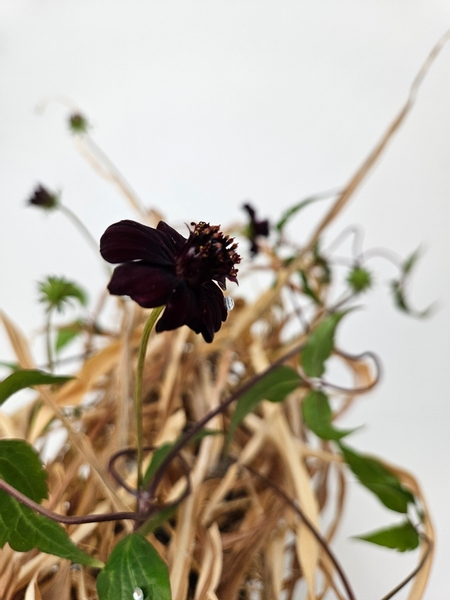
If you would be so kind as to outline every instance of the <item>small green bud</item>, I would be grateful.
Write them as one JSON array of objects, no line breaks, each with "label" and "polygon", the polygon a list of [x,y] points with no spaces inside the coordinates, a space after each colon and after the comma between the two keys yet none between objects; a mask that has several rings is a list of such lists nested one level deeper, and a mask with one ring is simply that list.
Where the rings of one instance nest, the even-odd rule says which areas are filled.
[{"label": "small green bud", "polygon": [[369,289],[372,285],[373,281],[371,273],[365,269],[361,267],[355,266],[350,272],[347,278],[347,282],[355,293],[360,293]]},{"label": "small green bud", "polygon": [[78,113],[73,113],[69,118],[69,127],[73,134],[80,134],[87,133],[89,125],[86,119],[82,114]]}]

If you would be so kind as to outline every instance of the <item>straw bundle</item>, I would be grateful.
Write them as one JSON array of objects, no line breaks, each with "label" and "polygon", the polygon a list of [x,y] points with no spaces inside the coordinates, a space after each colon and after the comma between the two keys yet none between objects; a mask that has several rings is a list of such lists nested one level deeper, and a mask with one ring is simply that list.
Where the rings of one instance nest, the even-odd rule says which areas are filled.
[{"label": "straw bundle", "polygon": [[[282,404],[263,401],[239,423],[230,442],[226,437],[235,407],[232,403],[207,423],[208,434],[190,441],[165,471],[157,489],[158,503],[174,503],[174,509],[146,535],[169,568],[173,600],[257,598],[348,598],[353,593],[329,547],[339,524],[346,495],[345,475],[341,455],[331,442],[318,439],[304,426],[301,407],[309,385],[294,390]],[[156,449],[181,437],[189,428],[253,378],[278,361],[298,370],[300,353],[309,336],[327,316],[328,283],[317,270],[316,242],[351,197],[411,108],[419,84],[432,59],[443,44],[441,40],[415,82],[408,101],[383,138],[339,196],[305,246],[289,261],[282,261],[266,246],[267,269],[273,274],[274,284],[252,303],[240,297],[212,344],[207,344],[186,327],[149,337],[143,379],[143,430],[146,447],[145,461],[149,465]],[[134,510],[136,478],[136,463],[133,453],[122,454],[114,464],[118,478],[107,471],[110,458],[124,448],[137,446],[131,401],[138,348],[147,311],[119,299],[114,322],[109,331],[94,336],[92,330],[85,331],[86,352],[74,379],[56,390],[48,386],[40,387],[35,402],[11,417],[0,412],[0,437],[17,438],[42,446],[51,431],[60,428],[67,432],[67,442],[47,465],[50,496],[44,506],[60,514],[83,515]],[[6,546],[0,553],[0,588],[3,600],[84,600],[96,598],[96,569],[77,566],[37,551],[18,553]],[[130,520],[112,522],[86,523],[67,527],[72,541],[105,563],[113,547],[134,528]],[[351,373],[354,385],[347,391],[337,390],[333,400],[334,418],[345,412],[360,394],[376,385],[377,375],[371,355],[349,356],[335,348],[335,355]],[[417,600],[423,596],[431,562],[433,532],[420,487],[410,474],[390,465],[386,465],[415,496],[424,510],[421,565],[408,598]],[[286,297],[303,294],[295,275],[302,269],[319,300],[308,318],[309,326],[287,334],[290,324],[298,321],[298,310]],[[20,329],[3,313],[2,321],[21,368],[36,368],[29,346]]]}]

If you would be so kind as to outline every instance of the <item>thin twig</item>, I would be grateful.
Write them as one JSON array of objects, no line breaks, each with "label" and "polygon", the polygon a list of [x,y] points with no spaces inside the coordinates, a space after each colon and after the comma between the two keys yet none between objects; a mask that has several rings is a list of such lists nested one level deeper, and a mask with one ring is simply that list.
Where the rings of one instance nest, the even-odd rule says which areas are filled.
[{"label": "thin twig", "polygon": [[418,566],[400,583],[390,592],[380,600],[389,600],[393,597],[415,577],[421,570],[424,566],[430,555],[433,545],[431,541],[425,536],[422,538],[428,543],[428,547]]},{"label": "thin twig", "polygon": [[415,103],[418,91],[425,76],[436,57],[450,38],[450,29],[440,39],[428,56],[418,73],[411,86],[407,100],[405,104],[375,147],[360,167],[339,196],[331,208],[322,220],[311,237],[307,247],[309,249],[313,248],[322,233],[330,223],[334,220],[363,181],[370,170],[381,155],[390,140],[399,128]]},{"label": "thin twig", "polygon": [[140,518],[136,512],[114,512],[102,514],[93,514],[85,516],[69,516],[61,515],[50,510],[35,502],[26,496],[2,479],[0,479],[0,488],[6,492],[22,504],[42,515],[54,521],[68,525],[75,524],[92,523],[123,520],[129,519],[134,520],[139,520]]},{"label": "thin twig", "polygon": [[366,393],[375,387],[378,383],[380,379],[382,371],[380,359],[378,357],[374,352],[367,351],[359,355],[351,355],[339,350],[334,349],[334,352],[338,355],[350,360],[361,360],[366,357],[371,358],[375,364],[376,370],[374,378],[372,382],[366,386],[351,388],[346,388],[329,382],[324,379],[320,379],[321,386],[343,393],[353,395]]},{"label": "thin twig", "polygon": [[[137,452],[136,448],[130,447],[119,450],[112,455],[109,461],[108,470],[117,483],[132,495],[138,498],[139,514],[139,521],[146,521],[154,514],[177,505],[185,499],[191,492],[192,487],[190,477],[190,470],[188,465],[184,458],[179,453],[178,457],[183,467],[187,481],[186,487],[181,496],[172,501],[160,504],[156,504],[153,497],[146,492],[138,489],[134,489],[127,485],[122,478],[117,472],[114,465],[117,460],[123,456],[136,456]],[[155,446],[144,446],[142,452],[150,452],[156,450]]]},{"label": "thin twig", "polygon": [[358,225],[350,225],[343,230],[326,248],[322,250],[322,255],[328,256],[335,252],[338,247],[343,244],[343,243],[348,237],[353,236],[354,240],[353,241],[352,252],[354,257],[358,256],[361,253],[363,237],[363,229]]},{"label": "thin twig", "polygon": [[343,570],[334,554],[326,541],[316,529],[313,524],[294,500],[289,497],[276,483],[264,475],[254,469],[248,465],[242,465],[249,471],[261,479],[275,491],[279,496],[283,498],[288,505],[295,511],[315,538],[319,544],[326,553],[333,564],[337,572],[348,595],[349,600],[356,600],[356,597],[346,576]]},{"label": "thin twig", "polygon": [[58,205],[59,210],[68,218],[79,231],[94,251],[96,255],[100,258],[99,245],[97,241],[77,215],[70,209],[66,206],[59,202]]},{"label": "thin twig", "polygon": [[77,136],[76,140],[78,148],[98,173],[103,177],[116,184],[120,190],[143,219],[145,220],[147,216],[147,212],[137,195],[126,180],[117,167],[106,154],[87,133],[81,136]]},{"label": "thin twig", "polygon": [[[116,452],[110,457],[108,465],[108,471],[114,479],[118,485],[125,489],[127,492],[136,497],[139,495],[137,489],[133,488],[127,484],[125,482],[115,469],[115,462],[121,457],[125,455],[132,456],[136,456],[137,448],[126,448],[120,450]],[[151,449],[155,449],[152,446]]]}]

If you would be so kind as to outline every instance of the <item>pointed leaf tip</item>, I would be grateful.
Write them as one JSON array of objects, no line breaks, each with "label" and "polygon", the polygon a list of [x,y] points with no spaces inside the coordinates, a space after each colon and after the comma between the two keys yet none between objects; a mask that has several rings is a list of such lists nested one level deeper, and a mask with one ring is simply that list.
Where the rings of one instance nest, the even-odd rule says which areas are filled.
[{"label": "pointed leaf tip", "polygon": [[415,550],[419,545],[420,537],[416,529],[409,520],[404,523],[358,536],[354,536],[354,539],[358,539],[364,541],[402,552]]},{"label": "pointed leaf tip", "polygon": [[104,568],[97,577],[97,589],[99,600],[117,600],[132,599],[141,592],[145,599],[171,600],[171,595],[168,568],[153,546],[140,533],[133,533],[122,539],[114,548]]},{"label": "pointed leaf tip", "polygon": [[54,384],[62,384],[74,378],[70,376],[56,376],[39,370],[27,369],[23,369],[15,371],[0,383],[0,405],[4,403],[7,399],[15,393],[23,389],[39,385]]},{"label": "pointed leaf tip", "polygon": [[335,428],[332,422],[333,415],[329,403],[328,397],[322,392],[315,390],[311,390],[306,396],[302,403],[302,409],[303,419],[308,428],[316,434],[320,438],[326,440],[338,440],[352,433],[354,429],[339,430]]},{"label": "pointed leaf tip", "polygon": [[303,350],[301,356],[302,365],[306,374],[311,377],[321,377],[325,371],[325,362],[330,356],[333,350],[335,333],[337,326],[340,321],[349,311],[342,311],[332,314],[319,324],[309,337]]}]

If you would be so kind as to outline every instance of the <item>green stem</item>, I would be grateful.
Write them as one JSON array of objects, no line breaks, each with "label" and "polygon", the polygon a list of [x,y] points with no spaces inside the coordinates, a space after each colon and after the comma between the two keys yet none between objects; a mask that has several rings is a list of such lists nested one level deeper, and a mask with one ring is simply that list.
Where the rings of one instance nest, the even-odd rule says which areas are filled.
[{"label": "green stem", "polygon": [[[73,211],[66,206],[59,202],[58,207],[62,213],[66,215],[66,216],[78,230],[91,247],[97,256],[99,257],[99,245],[96,239],[92,235],[85,225]],[[106,271],[110,276],[110,267],[104,263]]]},{"label": "green stem", "polygon": [[139,491],[142,487],[143,479],[142,465],[143,459],[143,433],[142,410],[142,386],[143,372],[148,341],[151,332],[157,319],[165,306],[161,306],[153,309],[144,327],[139,349],[134,398],[134,405],[136,422],[137,444],[137,459],[138,487]]},{"label": "green stem", "polygon": [[48,368],[50,372],[53,372],[54,368],[53,353],[52,346],[51,325],[51,321],[52,311],[50,308],[48,311],[46,326],[46,344],[47,352]]},{"label": "green stem", "polygon": [[99,251],[98,244],[96,240],[92,235],[84,224],[74,212],[66,206],[59,202],[58,207],[77,228],[85,239],[91,246],[98,256]]}]

